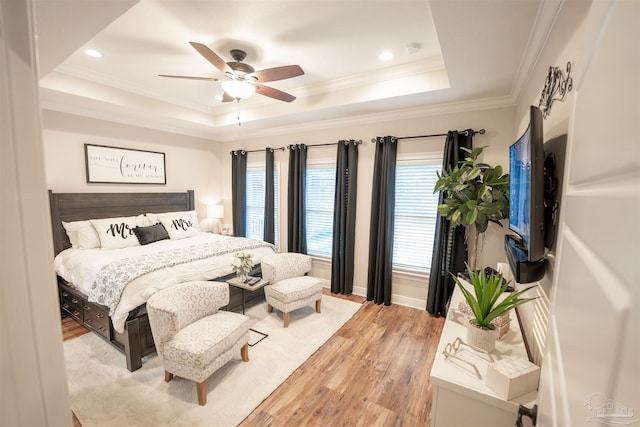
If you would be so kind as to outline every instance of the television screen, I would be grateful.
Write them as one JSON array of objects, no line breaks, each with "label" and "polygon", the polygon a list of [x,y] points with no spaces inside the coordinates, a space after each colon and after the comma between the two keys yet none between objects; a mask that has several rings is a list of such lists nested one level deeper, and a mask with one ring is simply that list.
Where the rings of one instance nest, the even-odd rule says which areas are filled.
[{"label": "television screen", "polygon": [[510,174],[510,199],[509,226],[520,238],[519,246],[526,253],[527,261],[532,262],[542,259],[545,251],[544,200],[544,153],[541,111],[533,105],[530,109],[530,120],[526,131],[515,143],[510,146],[509,156]]},{"label": "television screen", "polygon": [[517,142],[510,147],[510,192],[509,221],[510,229],[520,235],[523,240],[528,242],[530,239],[530,216],[529,214],[531,206],[530,192],[531,178],[531,162],[529,154],[530,149],[529,144],[529,132],[527,131]]}]

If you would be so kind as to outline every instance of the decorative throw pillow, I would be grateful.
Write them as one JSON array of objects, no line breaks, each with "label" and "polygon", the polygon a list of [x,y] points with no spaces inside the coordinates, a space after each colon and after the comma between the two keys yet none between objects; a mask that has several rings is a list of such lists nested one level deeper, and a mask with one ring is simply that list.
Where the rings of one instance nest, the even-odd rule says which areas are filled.
[{"label": "decorative throw pillow", "polygon": [[134,232],[141,246],[152,243],[158,241],[162,240],[169,239],[169,235],[163,225],[160,223],[154,225],[143,227],[137,226],[139,227],[134,228]]},{"label": "decorative throw pillow", "polygon": [[120,217],[118,218],[94,219],[90,220],[96,231],[99,237],[102,249],[114,249],[140,245],[134,231],[138,225],[136,217]]},{"label": "decorative throw pillow", "polygon": [[197,221],[194,221],[192,216],[188,214],[180,216],[159,216],[158,219],[168,233],[171,239],[182,239],[188,237],[194,236],[200,233]]},{"label": "decorative throw pillow", "polygon": [[78,249],[91,249],[100,247],[100,240],[94,227],[89,220],[85,221],[61,222],[66,231],[71,243],[72,247]]},{"label": "decorative throw pillow", "polygon": [[200,231],[199,223],[196,211],[192,210],[193,211],[181,211],[161,213],[147,213],[145,216],[149,223],[146,225],[152,225],[160,222],[159,217],[183,217],[187,215],[191,217],[192,227],[199,231]]}]

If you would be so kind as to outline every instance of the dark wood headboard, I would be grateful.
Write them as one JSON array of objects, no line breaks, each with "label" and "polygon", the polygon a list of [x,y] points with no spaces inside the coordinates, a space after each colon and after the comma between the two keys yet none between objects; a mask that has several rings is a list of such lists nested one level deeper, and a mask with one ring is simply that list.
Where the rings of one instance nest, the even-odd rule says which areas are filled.
[{"label": "dark wood headboard", "polygon": [[157,213],[175,211],[187,211],[195,209],[194,190],[177,193],[162,193],[158,192],[150,193],[55,193],[49,189],[49,195],[54,245],[54,251],[56,255],[63,250],[71,246],[69,239],[63,226],[62,221],[66,222],[84,220],[138,215],[148,213]]}]

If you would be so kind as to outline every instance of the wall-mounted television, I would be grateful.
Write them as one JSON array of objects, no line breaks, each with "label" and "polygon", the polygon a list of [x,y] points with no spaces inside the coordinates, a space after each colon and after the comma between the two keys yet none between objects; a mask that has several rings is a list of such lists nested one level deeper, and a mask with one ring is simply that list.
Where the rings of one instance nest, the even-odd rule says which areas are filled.
[{"label": "wall-mounted television", "polygon": [[518,254],[519,261],[534,262],[541,260],[545,254],[545,218],[544,195],[544,150],[542,116],[541,112],[536,106],[531,106],[530,110],[528,127],[524,133],[509,149],[510,179],[510,194],[509,229],[518,235],[514,241],[516,246],[524,252]]}]

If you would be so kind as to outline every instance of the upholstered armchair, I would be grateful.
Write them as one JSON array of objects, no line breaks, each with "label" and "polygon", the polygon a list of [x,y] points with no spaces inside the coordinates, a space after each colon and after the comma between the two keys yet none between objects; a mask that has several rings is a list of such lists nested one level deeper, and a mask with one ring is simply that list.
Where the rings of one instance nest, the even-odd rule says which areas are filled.
[{"label": "upholstered armchair", "polygon": [[170,381],[174,375],[196,382],[198,401],[200,405],[205,405],[207,396],[206,382],[211,374],[239,354],[243,361],[248,361],[248,346],[250,318],[241,314],[218,310],[229,303],[229,287],[226,283],[202,281],[184,283],[164,289],[151,296],[147,303],[148,315],[157,353],[162,358],[165,370],[165,381]]},{"label": "upholstered armchair", "polygon": [[284,327],[288,327],[290,320],[290,312],[305,306],[315,304],[316,313],[321,313],[322,279],[305,275],[311,270],[312,260],[308,255],[296,253],[279,253],[266,256],[261,260],[262,275],[264,279],[269,280],[270,284],[264,288],[269,314],[273,311],[274,307],[283,313]]}]

